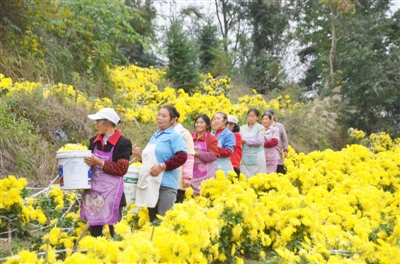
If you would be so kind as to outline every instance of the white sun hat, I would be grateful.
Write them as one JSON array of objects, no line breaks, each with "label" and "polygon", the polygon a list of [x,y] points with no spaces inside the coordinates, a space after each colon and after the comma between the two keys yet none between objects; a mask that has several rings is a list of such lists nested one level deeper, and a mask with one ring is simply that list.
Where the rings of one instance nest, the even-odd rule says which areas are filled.
[{"label": "white sun hat", "polygon": [[113,108],[104,108],[100,110],[95,114],[88,115],[88,118],[92,120],[97,120],[106,119],[114,123],[114,124],[118,124],[120,120],[119,116],[118,115]]},{"label": "white sun hat", "polygon": [[238,124],[239,122],[238,118],[232,115],[228,115],[227,120],[228,118],[228,122]]}]

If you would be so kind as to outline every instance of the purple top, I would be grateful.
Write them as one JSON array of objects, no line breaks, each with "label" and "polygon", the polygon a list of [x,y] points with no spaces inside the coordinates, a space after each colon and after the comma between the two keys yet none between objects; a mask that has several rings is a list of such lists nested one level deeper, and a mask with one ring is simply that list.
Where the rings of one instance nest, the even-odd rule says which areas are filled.
[{"label": "purple top", "polygon": [[259,135],[254,138],[252,138],[246,139],[246,145],[251,146],[259,146],[263,145],[264,141],[264,139],[263,135]]}]

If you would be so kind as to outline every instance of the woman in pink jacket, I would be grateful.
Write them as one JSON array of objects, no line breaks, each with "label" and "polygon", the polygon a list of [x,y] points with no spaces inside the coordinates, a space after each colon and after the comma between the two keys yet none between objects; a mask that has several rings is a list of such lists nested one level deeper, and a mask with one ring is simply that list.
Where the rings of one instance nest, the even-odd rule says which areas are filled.
[{"label": "woman in pink jacket", "polygon": [[264,150],[266,161],[267,173],[276,172],[278,164],[279,158],[279,130],[276,126],[273,125],[273,116],[267,112],[262,117],[262,124],[265,129],[264,140],[265,138],[264,146]]}]

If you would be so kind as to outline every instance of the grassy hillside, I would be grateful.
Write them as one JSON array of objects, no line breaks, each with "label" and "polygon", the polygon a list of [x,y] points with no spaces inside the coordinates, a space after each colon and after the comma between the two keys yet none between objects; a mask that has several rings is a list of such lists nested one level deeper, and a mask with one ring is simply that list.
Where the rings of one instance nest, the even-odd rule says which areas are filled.
[{"label": "grassy hillside", "polygon": [[339,149],[346,142],[340,135],[336,123],[337,116],[327,102],[316,101],[307,104],[292,101],[291,97],[287,95],[268,100],[255,92],[235,98],[232,94],[235,89],[228,78],[214,78],[210,75],[202,75],[203,81],[191,97],[182,90],[171,89],[163,78],[165,71],[161,69],[143,68],[131,66],[109,69],[113,87],[116,92],[110,97],[92,97],[76,89],[73,85],[35,82],[14,82],[9,78],[0,74],[0,86],[1,106],[0,124],[3,129],[0,132],[0,151],[1,157],[0,176],[13,175],[27,178],[30,187],[47,185],[56,175],[55,166],[55,153],[65,143],[79,143],[88,144],[88,139],[95,134],[94,122],[88,119],[87,115],[95,112],[104,107],[114,107],[124,121],[118,126],[123,134],[131,139],[134,144],[143,148],[156,128],[154,120],[161,105],[172,104],[176,106],[181,115],[180,121],[193,132],[193,121],[198,114],[205,113],[212,117],[214,113],[221,111],[238,116],[241,125],[246,122],[246,114],[249,108],[257,108],[262,113],[267,109],[273,109],[276,113],[276,118],[286,126],[290,143],[296,151],[306,152],[328,148]]}]

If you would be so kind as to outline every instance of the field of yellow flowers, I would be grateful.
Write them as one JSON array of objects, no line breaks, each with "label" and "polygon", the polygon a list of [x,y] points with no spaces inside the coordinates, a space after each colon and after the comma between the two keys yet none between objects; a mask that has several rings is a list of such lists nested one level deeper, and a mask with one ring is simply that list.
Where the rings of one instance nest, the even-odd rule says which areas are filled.
[{"label": "field of yellow flowers", "polygon": [[238,179],[230,175],[226,177],[219,171],[216,179],[207,181],[201,190],[201,196],[193,197],[189,194],[184,204],[178,204],[157,224],[149,224],[146,208],[136,208],[132,203],[125,209],[122,221],[115,226],[117,236],[112,240],[106,229],[104,238],[96,238],[86,235],[77,243],[85,225],[79,218],[78,206],[79,192],[63,192],[57,185],[53,185],[39,196],[22,198],[26,180],[10,176],[0,181],[2,196],[0,206],[2,231],[5,227],[30,230],[32,236],[45,234],[38,238],[34,238],[31,246],[6,259],[6,263],[166,263],[245,263],[247,259],[257,259],[267,263],[400,263],[400,180],[400,145],[398,140],[393,141],[385,134],[370,136],[370,148],[355,144],[336,152],[329,150],[307,154],[297,153],[290,149],[287,161],[288,174],[260,174],[247,179],[243,175]]},{"label": "field of yellow flowers", "polygon": [[52,86],[33,82],[14,82],[0,73],[0,94],[4,94],[8,97],[17,97],[23,94],[33,94],[41,96],[46,99],[50,96],[61,98],[64,103],[74,103],[82,104],[88,109],[96,111],[104,107],[114,107],[125,122],[135,121],[140,123],[153,122],[161,105],[172,104],[177,108],[181,116],[179,121],[183,122],[188,119],[193,120],[199,114],[206,114],[211,116],[220,110],[243,118],[250,108],[266,109],[271,108],[281,112],[292,111],[303,106],[298,103],[292,104],[289,96],[279,97],[266,102],[261,95],[253,91],[253,95],[247,95],[238,98],[236,103],[229,100],[228,95],[232,88],[228,78],[214,78],[210,75],[203,75],[201,84],[191,96],[181,89],[177,90],[167,87],[160,89],[156,85],[162,81],[166,71],[160,69],[142,68],[133,65],[128,67],[121,67],[114,69],[110,69],[116,91],[113,98],[90,98],[70,85],[60,83]]},{"label": "field of yellow flowers", "polygon": [[[215,180],[208,180],[202,187],[201,196],[193,197],[189,189],[185,203],[177,205],[155,224],[150,224],[146,208],[136,208],[134,204],[126,206],[122,221],[115,225],[116,237],[110,238],[106,228],[103,238],[93,238],[86,233],[85,224],[79,217],[80,191],[61,191],[58,185],[52,185],[30,197],[26,190],[27,180],[11,175],[0,180],[1,197],[0,204],[0,237],[10,243],[17,237],[24,240],[24,244],[10,253],[1,252],[5,263],[245,263],[250,260],[259,260],[263,263],[400,263],[400,139],[392,140],[387,134],[371,135],[367,139],[362,131],[350,129],[355,143],[339,151],[325,150],[305,154],[289,149],[289,156],[286,160],[287,174],[259,174],[247,179],[243,176],[237,178],[232,175],[225,176],[219,171]],[[212,114],[223,109],[227,112],[242,117],[250,107],[273,108],[279,111],[290,111],[302,105],[290,105],[290,97],[281,97],[267,103],[260,95],[245,96],[232,103],[227,97],[230,88],[228,79],[205,76],[203,84],[193,96],[167,87],[160,91],[156,85],[164,74],[162,70],[146,69],[132,66],[112,69],[117,90],[115,98],[101,98],[89,99],[71,86],[63,84],[48,86],[33,82],[15,83],[0,74],[0,89],[8,96],[18,96],[22,93],[62,97],[66,102],[83,104],[89,109],[99,109],[103,107],[115,107],[125,120],[144,123],[153,121],[160,106],[167,103],[176,105],[181,114],[182,120],[192,119],[199,113]]]}]

